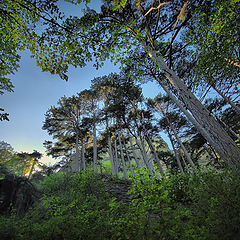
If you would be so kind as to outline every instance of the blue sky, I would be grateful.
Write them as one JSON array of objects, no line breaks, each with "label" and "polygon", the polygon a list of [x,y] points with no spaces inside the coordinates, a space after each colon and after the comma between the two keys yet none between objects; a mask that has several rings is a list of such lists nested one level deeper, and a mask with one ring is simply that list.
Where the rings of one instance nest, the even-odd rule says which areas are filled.
[{"label": "blue sky", "polygon": [[[57,76],[42,72],[40,68],[35,65],[35,60],[30,58],[30,54],[27,50],[21,53],[20,67],[17,73],[11,76],[10,77],[15,87],[13,92],[0,95],[0,107],[10,114],[10,121],[4,121],[0,122],[0,141],[5,141],[12,145],[15,151],[31,151],[35,150],[44,152],[43,141],[51,139],[46,132],[41,129],[44,119],[44,115],[50,106],[55,105],[60,97],[65,95],[70,96],[90,87],[92,78],[109,74],[112,72],[119,72],[119,69],[110,62],[106,62],[104,66],[101,69],[97,70],[93,67],[93,63],[89,63],[85,68],[77,68],[70,67],[68,75],[70,77],[68,82],[63,81]],[[153,83],[143,84],[143,92],[145,97],[152,97],[156,95],[160,92],[160,87],[156,84]],[[82,12],[80,8],[63,1],[60,1],[60,8],[65,11],[66,15],[78,15]],[[99,9],[99,1],[93,1],[93,5],[95,9]],[[52,160],[45,157],[43,162],[48,162]]]},{"label": "blue sky", "polygon": [[[55,105],[60,97],[65,95],[70,96],[90,87],[92,78],[109,74],[112,72],[119,72],[119,69],[110,62],[107,62],[101,69],[97,70],[92,66],[93,62],[82,68],[72,68],[71,66],[68,74],[69,78],[68,82],[63,81],[57,76],[42,72],[40,68],[35,65],[35,60],[31,59],[28,52],[21,52],[22,57],[20,63],[20,67],[17,73],[10,77],[15,87],[14,92],[5,94],[0,96],[1,107],[10,114],[10,121],[4,121],[0,122],[0,140],[7,142],[12,145],[16,151],[29,151],[36,150],[44,152],[43,141],[51,139],[46,132],[41,129],[44,119],[44,115],[50,106]],[[152,97],[160,92],[160,88],[154,83],[143,84],[143,92],[145,97]],[[50,161],[49,159],[45,159],[45,161]]]}]

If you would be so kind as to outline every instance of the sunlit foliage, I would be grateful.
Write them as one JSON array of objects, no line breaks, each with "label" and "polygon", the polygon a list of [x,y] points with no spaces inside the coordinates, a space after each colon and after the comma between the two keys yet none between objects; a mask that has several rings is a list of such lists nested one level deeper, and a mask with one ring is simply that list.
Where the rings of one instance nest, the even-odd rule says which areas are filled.
[{"label": "sunlit foliage", "polygon": [[132,180],[132,188],[128,197],[123,200],[113,198],[109,189],[109,184],[118,189],[127,182],[107,176],[96,175],[92,172],[84,172],[73,175],[62,173],[53,174],[40,183],[39,188],[43,194],[38,204],[21,219],[0,217],[0,232],[2,239],[83,239],[170,239],[174,240],[217,239],[225,240],[230,239],[237,240],[240,232],[239,203],[240,199],[239,176],[235,171],[230,169],[219,172],[207,169],[181,174],[168,174],[161,178],[157,175],[150,177],[148,171],[139,170]]}]

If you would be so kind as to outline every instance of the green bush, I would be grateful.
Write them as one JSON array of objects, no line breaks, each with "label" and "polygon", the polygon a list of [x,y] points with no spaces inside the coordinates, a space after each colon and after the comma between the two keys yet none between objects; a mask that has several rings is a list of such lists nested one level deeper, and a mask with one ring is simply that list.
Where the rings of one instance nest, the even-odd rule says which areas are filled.
[{"label": "green bush", "polygon": [[193,214],[197,216],[194,220],[195,224],[201,225],[205,226],[207,239],[220,239],[225,240],[229,239],[234,240],[238,240],[240,235],[240,177],[239,173],[234,170],[228,169],[220,173],[214,170],[210,171],[202,171],[197,174],[192,181],[192,185],[190,189],[193,201],[192,208]]},{"label": "green bush", "polygon": [[45,177],[43,181],[38,184],[37,183],[37,188],[42,192],[47,195],[50,194],[50,195],[55,194],[57,194],[66,190],[69,186],[70,175],[66,173],[62,172],[58,172],[58,173],[51,174],[50,176]]},{"label": "green bush", "polygon": [[0,216],[0,238],[1,240],[5,240],[16,239],[17,231],[16,220],[14,216],[9,217],[9,218],[2,216]]},{"label": "green bush", "polygon": [[232,170],[227,170],[220,172],[215,170],[203,169],[192,172],[183,174],[167,174],[161,178],[155,176],[149,177],[148,172],[142,171],[135,176],[132,191],[133,199],[132,203],[135,207],[136,211],[149,213],[150,225],[149,232],[154,235],[154,240],[161,236],[161,239],[224,239],[239,239],[240,233],[240,187],[239,183],[240,178],[238,173]]},{"label": "green bush", "polygon": [[[220,172],[215,170],[205,169],[197,170],[183,174],[172,174],[168,173],[162,177],[157,174],[150,177],[148,171],[138,169],[135,177],[132,177],[131,202],[118,202],[106,192],[105,181],[101,176],[89,171],[72,175],[61,173],[53,174],[45,179],[39,186],[43,194],[38,204],[26,214],[21,220],[13,216],[9,218],[0,217],[0,233],[1,239],[35,240],[40,239],[111,239],[152,240],[156,239],[167,240],[210,240],[231,240],[239,239],[240,233],[240,189],[239,182],[240,178],[238,173],[230,169]],[[112,181],[121,181],[114,178]]]},{"label": "green bush", "polygon": [[19,230],[19,239],[103,239],[106,234],[106,221],[108,218],[108,203],[111,199],[104,189],[104,184],[99,175],[96,175],[91,172],[83,172],[72,175],[62,173],[54,174],[48,177],[46,177],[39,187],[43,193],[40,203],[26,215],[22,221],[26,224],[20,224]]}]

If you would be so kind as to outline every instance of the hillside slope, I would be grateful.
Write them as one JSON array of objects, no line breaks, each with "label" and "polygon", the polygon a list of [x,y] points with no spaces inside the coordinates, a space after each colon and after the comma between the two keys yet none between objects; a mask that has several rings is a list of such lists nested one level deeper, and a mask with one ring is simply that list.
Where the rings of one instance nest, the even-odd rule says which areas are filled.
[{"label": "hillside slope", "polygon": [[129,181],[119,179],[109,175],[95,174],[91,171],[81,172],[76,174],[56,173],[51,175],[36,185],[41,197],[23,217],[16,217],[13,207],[11,216],[0,216],[0,233],[1,239],[18,239],[22,240],[43,239],[87,239],[134,239],[138,240],[145,239],[193,239],[216,239],[221,240],[234,239],[238,240],[240,235],[240,196],[239,175],[230,169],[220,173],[213,170],[203,171],[198,171],[188,174],[169,174],[161,178],[154,176],[150,177],[147,171],[139,169],[137,175]]}]

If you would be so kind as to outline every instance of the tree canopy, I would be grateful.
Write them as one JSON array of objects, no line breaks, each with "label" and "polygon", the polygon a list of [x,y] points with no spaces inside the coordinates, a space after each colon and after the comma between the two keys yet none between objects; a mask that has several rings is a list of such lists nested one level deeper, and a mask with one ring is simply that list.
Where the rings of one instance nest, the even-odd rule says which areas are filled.
[{"label": "tree canopy", "polygon": [[[100,13],[86,6],[83,15],[65,18],[58,8],[58,1],[38,0],[3,0],[0,4],[0,39],[2,46],[0,60],[0,94],[13,89],[9,74],[13,74],[19,67],[20,51],[29,49],[41,70],[56,74],[67,81],[68,66],[83,67],[91,60],[98,69],[108,59],[121,65],[121,74],[112,73],[92,79],[91,87],[71,96],[62,96],[54,106],[50,106],[46,113],[42,128],[53,138],[44,142],[47,154],[59,160],[53,167],[49,168],[39,162],[43,155],[35,150],[31,153],[17,152],[6,142],[0,140],[0,234],[3,239],[179,239],[235,239],[239,239],[240,228],[239,205],[240,195],[239,180],[240,108],[239,101],[239,0],[175,0],[170,2],[146,0],[103,0]],[[145,98],[142,89],[142,82],[156,81],[163,91],[153,98]],[[67,0],[77,6],[91,0]],[[8,120],[8,113],[0,113],[0,120]],[[42,171],[36,172],[38,166]]]}]

